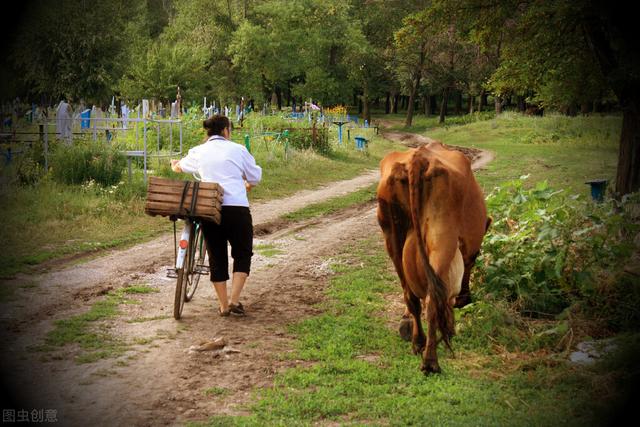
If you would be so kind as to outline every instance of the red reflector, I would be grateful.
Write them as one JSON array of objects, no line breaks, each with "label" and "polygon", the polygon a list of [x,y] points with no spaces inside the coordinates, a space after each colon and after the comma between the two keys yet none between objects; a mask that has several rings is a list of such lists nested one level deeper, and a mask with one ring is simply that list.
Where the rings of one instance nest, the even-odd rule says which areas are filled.
[{"label": "red reflector", "polygon": [[182,249],[186,249],[188,245],[188,241],[186,240],[180,240],[179,245],[180,248]]}]

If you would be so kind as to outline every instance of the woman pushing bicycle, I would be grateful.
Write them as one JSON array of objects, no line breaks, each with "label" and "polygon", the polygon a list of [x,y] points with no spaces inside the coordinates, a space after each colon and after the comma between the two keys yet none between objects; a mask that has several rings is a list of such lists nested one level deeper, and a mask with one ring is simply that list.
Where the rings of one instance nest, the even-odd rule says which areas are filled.
[{"label": "woman pushing bicycle", "polygon": [[[219,301],[219,312],[221,316],[245,316],[245,310],[240,301],[240,295],[250,272],[253,244],[253,227],[247,194],[251,188],[260,182],[263,170],[256,163],[254,158],[245,147],[229,140],[231,132],[231,122],[226,116],[216,115],[202,122],[209,138],[203,143],[189,150],[188,154],[180,160],[171,160],[172,170],[176,172],[198,173],[203,182],[214,182],[220,184],[224,191],[221,212],[221,220],[219,225],[208,221],[201,222],[209,256],[210,276]],[[227,291],[227,283],[229,279],[228,264],[228,250],[227,241],[231,246],[231,255],[233,259],[233,273],[230,298]]]}]

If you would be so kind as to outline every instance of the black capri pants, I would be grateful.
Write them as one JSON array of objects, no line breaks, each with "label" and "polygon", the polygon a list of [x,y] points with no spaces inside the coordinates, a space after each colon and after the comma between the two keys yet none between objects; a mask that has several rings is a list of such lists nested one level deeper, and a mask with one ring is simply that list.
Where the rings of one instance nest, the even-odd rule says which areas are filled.
[{"label": "black capri pants", "polygon": [[231,255],[233,259],[233,272],[243,272],[249,274],[251,263],[253,243],[253,229],[251,213],[248,207],[238,206],[222,206],[221,213],[221,221],[219,225],[208,221],[203,221],[202,226],[209,256],[210,273],[211,281],[216,282],[221,282],[229,279],[228,266],[228,250],[227,241],[231,246]]}]

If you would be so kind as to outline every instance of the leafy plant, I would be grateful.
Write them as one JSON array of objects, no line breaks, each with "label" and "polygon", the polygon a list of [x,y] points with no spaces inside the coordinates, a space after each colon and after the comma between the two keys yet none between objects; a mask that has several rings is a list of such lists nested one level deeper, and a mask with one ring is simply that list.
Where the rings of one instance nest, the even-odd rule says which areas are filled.
[{"label": "leafy plant", "polygon": [[606,283],[619,280],[617,273],[635,248],[631,236],[638,232],[639,226],[633,223],[628,205],[637,203],[638,196],[630,197],[619,203],[609,201],[600,205],[589,202],[579,202],[576,197],[566,197],[561,190],[556,191],[543,182],[530,189],[524,189],[525,176],[495,189],[487,198],[488,209],[494,218],[493,225],[485,238],[479,273],[483,280],[482,291],[504,297],[524,313],[536,316],[550,316],[557,315],[574,302],[583,300],[592,302],[603,296],[599,294]]},{"label": "leafy plant", "polygon": [[119,182],[126,164],[126,157],[114,148],[104,143],[83,142],[76,145],[58,147],[53,156],[52,169],[54,179],[59,182],[67,184],[81,184],[93,180],[102,185],[112,185]]}]

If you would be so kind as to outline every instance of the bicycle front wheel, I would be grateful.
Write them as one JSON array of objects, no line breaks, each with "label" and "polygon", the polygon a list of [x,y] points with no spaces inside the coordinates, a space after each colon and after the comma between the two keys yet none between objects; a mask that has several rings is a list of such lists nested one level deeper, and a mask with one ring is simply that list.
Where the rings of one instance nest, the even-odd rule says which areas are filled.
[{"label": "bicycle front wheel", "polygon": [[190,269],[189,266],[190,265],[189,261],[192,256],[193,249],[192,242],[194,240],[193,233],[193,225],[189,225],[190,229],[189,236],[189,241],[187,245],[184,261],[182,267],[176,270],[177,275],[175,295],[174,296],[174,318],[178,321],[181,317],[184,304],[186,298],[187,284]]},{"label": "bicycle front wheel", "polygon": [[202,274],[208,274],[208,268],[205,264],[206,252],[206,246],[202,230],[202,226],[199,223],[195,228],[195,238],[192,240],[189,253],[188,264],[188,270],[186,283],[185,302],[190,302],[195,293]]}]

